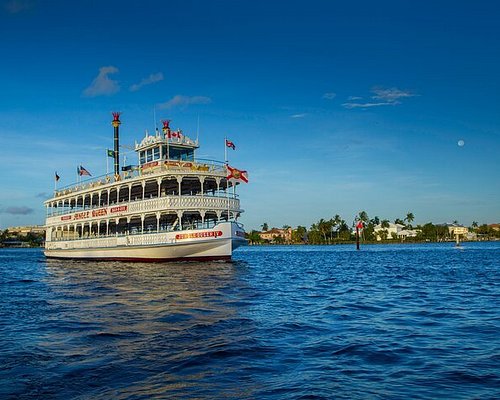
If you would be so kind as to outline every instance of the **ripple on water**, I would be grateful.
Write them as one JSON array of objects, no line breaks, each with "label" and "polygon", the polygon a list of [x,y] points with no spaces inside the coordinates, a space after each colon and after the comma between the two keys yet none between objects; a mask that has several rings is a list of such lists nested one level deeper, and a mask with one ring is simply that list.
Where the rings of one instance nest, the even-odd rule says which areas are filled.
[{"label": "ripple on water", "polygon": [[358,253],[349,246],[248,247],[235,252],[235,263],[182,263],[160,264],[97,263],[45,260],[40,250],[0,250],[0,398],[144,399],[148,398],[321,399],[407,398],[424,399],[447,398],[500,398],[499,291],[500,244],[467,244],[459,253],[445,244],[382,246],[366,246]]}]

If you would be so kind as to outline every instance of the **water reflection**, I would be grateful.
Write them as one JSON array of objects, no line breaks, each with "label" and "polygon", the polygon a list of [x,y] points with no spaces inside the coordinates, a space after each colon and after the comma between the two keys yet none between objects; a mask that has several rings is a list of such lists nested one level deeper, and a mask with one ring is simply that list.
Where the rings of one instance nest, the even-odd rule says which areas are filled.
[{"label": "water reflection", "polygon": [[[39,348],[56,356],[58,372],[76,388],[87,385],[80,381],[82,377],[95,379],[100,389],[93,392],[93,397],[118,396],[119,381],[134,392],[169,395],[179,390],[183,393],[199,387],[199,381],[212,376],[209,366],[213,358],[242,354],[248,346],[252,347],[253,322],[242,316],[247,306],[244,294],[252,292],[245,282],[246,263],[182,263],[152,264],[47,260],[45,278],[50,298],[51,312],[39,344]],[[113,382],[114,392],[102,391],[107,382]],[[220,364],[225,373],[232,368],[226,364]]]}]

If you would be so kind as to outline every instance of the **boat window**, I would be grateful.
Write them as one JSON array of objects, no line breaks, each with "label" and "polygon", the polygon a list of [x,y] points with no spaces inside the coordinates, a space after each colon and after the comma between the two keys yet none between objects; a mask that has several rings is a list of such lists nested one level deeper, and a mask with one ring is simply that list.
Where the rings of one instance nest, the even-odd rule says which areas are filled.
[{"label": "boat window", "polygon": [[162,147],[162,154],[164,159],[167,158],[167,148],[164,144]]},{"label": "boat window", "polygon": [[140,164],[144,164],[145,162],[145,153],[146,152],[142,151],[140,153]]},{"label": "boat window", "polygon": [[147,162],[153,161],[152,160],[153,154],[152,149],[148,149],[147,152]]},{"label": "boat window", "polygon": [[160,151],[159,147],[155,147],[154,150],[154,155],[153,159],[156,160],[158,160],[160,157]]}]

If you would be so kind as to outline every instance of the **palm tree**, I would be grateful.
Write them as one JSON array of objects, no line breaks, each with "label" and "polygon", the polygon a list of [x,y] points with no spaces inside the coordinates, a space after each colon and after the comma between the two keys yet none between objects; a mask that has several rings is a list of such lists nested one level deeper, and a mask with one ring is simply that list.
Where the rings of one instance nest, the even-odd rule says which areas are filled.
[{"label": "palm tree", "polygon": [[260,237],[259,232],[252,230],[248,235],[248,239],[252,245],[253,244],[259,243],[262,241]]},{"label": "palm tree", "polygon": [[341,215],[336,214],[330,221],[331,225],[331,229],[336,231],[337,235],[337,240],[338,238],[338,237],[340,226],[342,220],[340,216]]},{"label": "palm tree", "polygon": [[395,224],[405,225],[403,220],[399,218],[396,218],[394,221]]},{"label": "palm tree", "polygon": [[381,227],[385,229],[385,228],[389,228],[390,226],[389,220],[385,219],[381,221]]},{"label": "palm tree", "polygon": [[358,217],[359,215],[359,219],[365,223],[366,223],[370,220],[369,219],[368,215],[366,211],[360,211]]},{"label": "palm tree", "polygon": [[414,218],[414,214],[412,212],[408,212],[405,219],[408,223],[408,227],[411,229],[412,227],[411,222],[413,222]]},{"label": "palm tree", "polygon": [[322,217],[318,223],[318,229],[321,233],[323,237],[325,243],[327,243],[327,236],[326,236],[329,231],[331,231],[328,221],[325,221]]},{"label": "palm tree", "polygon": [[269,229],[268,230],[268,226],[267,222],[265,222],[260,226],[262,227],[262,231],[268,231]]},{"label": "palm tree", "polygon": [[473,221],[472,224],[472,228],[476,229],[478,226],[479,226],[477,221]]}]

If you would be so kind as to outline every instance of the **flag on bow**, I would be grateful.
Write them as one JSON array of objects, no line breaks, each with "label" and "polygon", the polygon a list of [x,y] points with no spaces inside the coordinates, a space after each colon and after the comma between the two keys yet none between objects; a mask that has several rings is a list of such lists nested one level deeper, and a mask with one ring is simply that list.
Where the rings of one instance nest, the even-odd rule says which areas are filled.
[{"label": "flag on bow", "polygon": [[234,183],[245,182],[243,183],[248,183],[248,175],[247,171],[241,170],[231,167],[227,164],[227,171],[228,175],[227,176],[227,180]]},{"label": "flag on bow", "polygon": [[80,165],[78,169],[78,172],[80,176],[87,175],[87,176],[91,176],[90,172],[84,168],[84,167]]},{"label": "flag on bow", "polygon": [[227,139],[225,141],[227,147],[232,148],[234,151],[236,147],[234,143],[231,141]]}]

